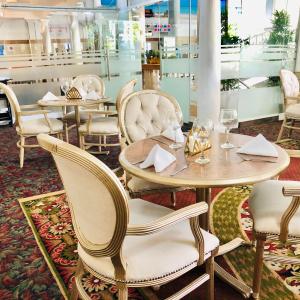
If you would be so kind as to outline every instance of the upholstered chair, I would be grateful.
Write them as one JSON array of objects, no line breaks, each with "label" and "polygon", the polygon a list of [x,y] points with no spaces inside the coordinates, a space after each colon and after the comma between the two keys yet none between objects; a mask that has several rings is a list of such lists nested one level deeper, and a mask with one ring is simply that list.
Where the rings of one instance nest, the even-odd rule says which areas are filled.
[{"label": "upholstered chair", "polygon": [[[39,147],[39,144],[26,144],[26,138],[32,137],[36,137],[40,133],[46,133],[55,135],[63,140],[63,122],[54,118],[48,118],[48,110],[42,110],[39,106],[35,104],[29,105],[20,105],[16,96],[14,92],[10,86],[0,83],[0,90],[5,93],[7,97],[15,117],[15,124],[17,133],[21,139],[17,142],[17,146],[20,150],[19,158],[20,160],[20,166],[22,169],[24,162],[24,156],[25,148],[30,148]],[[32,117],[32,119],[26,120],[22,120],[24,116]],[[38,115],[41,118],[37,118]]]},{"label": "upholstered chair", "polygon": [[282,137],[284,129],[289,129],[288,133],[288,137],[290,137],[293,130],[300,130],[300,126],[296,126],[296,122],[300,122],[300,96],[299,81],[296,75],[292,72],[288,70],[281,70],[280,73],[281,84],[284,96],[284,112],[285,116],[278,136],[277,141],[280,141]]},{"label": "upholstered chair", "polygon": [[[118,112],[116,111],[104,110],[85,110],[85,112],[88,116],[87,122],[80,126],[79,130],[80,140],[80,148],[95,154],[107,154],[110,152],[107,150],[103,150],[102,147],[109,147],[120,146],[121,135],[117,116]],[[136,84],[136,80],[131,80],[122,87],[119,92],[116,99],[116,107],[118,111],[118,109],[122,101],[128,94],[132,93]],[[98,143],[86,141],[86,136],[99,136],[99,141]],[[106,138],[110,136],[119,136],[117,141],[108,143]],[[88,150],[93,146],[97,146],[99,150]]]},{"label": "upholstered chair", "polygon": [[[136,141],[154,136],[160,135],[167,127],[169,118],[177,121],[181,124],[183,123],[183,119],[178,120],[178,115],[181,115],[181,109],[175,98],[161,91],[155,90],[143,90],[131,94],[122,101],[119,113],[119,121],[122,134],[125,140],[124,144],[130,144]],[[145,194],[152,194],[158,192],[167,192],[171,193],[171,200],[174,207],[176,204],[176,191],[182,190],[182,188],[176,188],[147,181],[126,173],[126,185],[132,197],[139,197]]]},{"label": "upholstered chair", "polygon": [[[269,235],[278,235],[281,242],[285,243],[288,237],[300,237],[300,210],[298,209],[300,204],[300,182],[296,181],[291,181],[269,180],[255,185],[250,197],[249,202],[250,210],[253,217],[253,236],[256,241],[256,247],[255,262],[253,280],[253,297],[258,300],[260,290],[263,266],[264,246],[266,240]],[[282,257],[282,263],[289,264],[287,257]],[[278,258],[278,262],[280,262],[280,258]]]},{"label": "upholstered chair", "polygon": [[191,283],[168,299],[180,299],[203,283],[208,281],[207,293],[210,300],[214,299],[214,256],[218,250],[219,242],[215,236],[199,228],[199,215],[207,213],[208,207],[206,203],[202,202],[175,211],[140,199],[130,199],[122,184],[111,170],[102,162],[90,154],[74,146],[44,134],[38,136],[38,140],[41,146],[52,154],[64,185],[71,213],[72,221],[78,241],[78,252],[79,258],[71,299],[75,299],[79,296],[83,299],[89,299],[82,285],[81,276],[87,271],[106,283],[115,284],[119,290],[117,297],[121,300],[128,299],[128,287],[141,287],[162,285],[178,277],[199,265],[206,264],[206,272]]},{"label": "upholstered chair", "polygon": [[[87,93],[93,90],[100,96],[105,96],[105,85],[103,80],[99,76],[95,75],[79,75],[72,81],[72,86],[76,87],[79,91],[83,91]],[[66,140],[68,142],[69,140],[68,131],[77,125],[69,125],[70,122],[74,123],[76,118],[75,117],[75,112],[74,110],[67,112],[65,107],[63,119],[64,123]],[[80,118],[81,122],[86,122],[89,117],[89,113],[85,112],[86,108],[80,107]],[[104,110],[103,104],[98,104],[94,106],[89,106],[88,109],[99,109]]]}]

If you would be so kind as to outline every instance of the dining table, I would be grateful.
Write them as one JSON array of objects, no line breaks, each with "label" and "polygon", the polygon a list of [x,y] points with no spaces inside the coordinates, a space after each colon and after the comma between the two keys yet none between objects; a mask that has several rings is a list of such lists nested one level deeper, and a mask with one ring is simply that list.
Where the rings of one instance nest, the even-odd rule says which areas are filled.
[{"label": "dining table", "polygon": [[[267,157],[252,155],[245,155],[237,153],[238,149],[255,137],[230,133],[230,142],[236,146],[231,149],[224,149],[220,147],[225,141],[226,137],[224,133],[213,132],[209,139],[211,146],[204,154],[209,158],[210,162],[206,164],[202,165],[195,162],[200,154],[192,155],[185,154],[184,147],[179,149],[172,149],[168,146],[173,142],[165,137],[159,136],[151,137],[141,140],[135,142],[123,149],[119,157],[120,163],[126,172],[130,174],[154,183],[164,184],[169,186],[191,188],[196,190],[196,202],[205,201],[209,206],[208,214],[205,214],[200,217],[201,226],[203,229],[210,230],[210,225],[209,218],[211,199],[211,188],[223,188],[233,186],[242,186],[256,183],[277,177],[281,172],[287,168],[290,162],[290,158],[286,151],[276,144],[273,144],[278,153],[278,157]],[[154,166],[145,169],[139,168],[140,162],[144,161],[150,150],[157,144],[174,155],[177,159],[172,164],[159,173],[155,172]],[[248,299],[252,293],[252,289],[239,279],[235,278],[219,265],[215,262],[215,268],[216,274],[240,292]],[[233,240],[219,247],[218,255],[222,255],[240,246],[250,246],[249,243],[238,237]]]},{"label": "dining table", "polygon": [[93,106],[103,104],[110,101],[110,97],[102,97],[96,100],[70,99],[64,96],[58,96],[56,100],[49,100],[41,99],[37,101],[37,104],[43,108],[50,107],[73,107],[75,112],[75,119],[77,134],[77,139],[79,142],[79,136],[80,116],[80,107],[88,107],[86,108]]}]

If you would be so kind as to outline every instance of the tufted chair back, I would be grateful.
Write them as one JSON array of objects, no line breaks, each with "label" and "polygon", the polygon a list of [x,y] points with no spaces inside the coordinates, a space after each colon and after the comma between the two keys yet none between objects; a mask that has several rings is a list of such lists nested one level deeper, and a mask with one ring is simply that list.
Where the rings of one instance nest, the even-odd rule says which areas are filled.
[{"label": "tufted chair back", "polygon": [[137,82],[137,80],[133,79],[135,80],[132,80],[127,83],[122,87],[117,96],[116,103],[116,107],[117,111],[119,111],[121,104],[122,101],[130,94],[134,91],[134,88]]},{"label": "tufted chair back", "polygon": [[285,102],[287,97],[296,97],[298,96],[300,91],[299,88],[299,82],[297,77],[293,72],[284,69],[280,71],[280,76],[283,90],[284,94]]},{"label": "tufted chair back", "polygon": [[119,252],[121,246],[127,230],[128,218],[127,195],[121,183],[114,173],[104,164],[99,160],[90,154],[74,146],[46,134],[41,134],[37,136],[40,146],[51,153],[54,159],[65,189],[71,213],[72,221],[76,235],[82,247],[89,253],[96,256],[112,256]]},{"label": "tufted chair back", "polygon": [[176,120],[182,125],[182,116],[181,109],[175,98],[161,91],[153,90],[142,90],[128,95],[121,104],[119,115],[119,121],[121,130],[123,135],[129,144],[142,139],[161,134],[167,127],[169,123],[169,120]]},{"label": "tufted chair back", "polygon": [[0,83],[0,91],[2,91],[7,97],[11,107],[16,119],[16,126],[19,126],[21,122],[21,119],[19,115],[19,112],[21,112],[21,108],[19,104],[18,100],[14,92],[11,87],[3,83]]},{"label": "tufted chair back", "polygon": [[78,75],[73,81],[73,86],[77,88],[78,89],[82,89],[87,93],[93,90],[97,93],[102,96],[104,96],[105,92],[105,87],[104,82],[99,76],[95,75]]}]

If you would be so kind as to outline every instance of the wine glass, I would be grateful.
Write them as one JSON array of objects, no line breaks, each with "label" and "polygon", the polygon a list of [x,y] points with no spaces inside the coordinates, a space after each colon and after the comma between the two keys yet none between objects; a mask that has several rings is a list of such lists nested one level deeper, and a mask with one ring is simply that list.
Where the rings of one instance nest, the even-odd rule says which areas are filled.
[{"label": "wine glass", "polygon": [[235,109],[221,109],[220,114],[220,123],[224,125],[225,127],[226,138],[226,142],[220,146],[222,147],[220,148],[226,149],[230,149],[235,147],[234,145],[229,142],[229,134],[230,130],[238,125],[238,117],[237,110]]},{"label": "wine glass", "polygon": [[64,93],[65,96],[67,92],[71,87],[72,83],[72,79],[67,77],[62,77],[64,78],[60,78],[60,85],[61,89]]},{"label": "wine glass", "polygon": [[209,158],[205,157],[204,153],[204,149],[212,130],[213,130],[213,123],[211,119],[205,118],[199,118],[195,120],[193,124],[193,137],[195,141],[196,142],[200,144],[201,153],[199,158],[194,161],[197,163],[202,164],[206,164],[210,162]]},{"label": "wine glass", "polygon": [[181,129],[180,121],[182,120],[182,114],[180,111],[176,111],[175,114],[176,118],[175,120],[173,115],[168,118],[168,127],[169,127],[173,130],[174,142],[168,146],[172,149],[178,149],[184,146],[181,144],[183,143],[177,142],[177,135],[178,135],[177,131]]}]

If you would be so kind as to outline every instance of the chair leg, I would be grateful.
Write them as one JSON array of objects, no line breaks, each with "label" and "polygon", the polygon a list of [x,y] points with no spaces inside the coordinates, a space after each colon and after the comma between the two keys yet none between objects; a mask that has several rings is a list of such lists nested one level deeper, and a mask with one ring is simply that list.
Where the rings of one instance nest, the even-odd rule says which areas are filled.
[{"label": "chair leg", "polygon": [[[98,143],[101,144],[102,142],[102,138],[101,134],[98,138]],[[98,149],[101,154],[102,151],[102,146],[98,146]]]},{"label": "chair leg", "polygon": [[24,153],[25,149],[24,148],[25,142],[25,138],[24,136],[20,136],[20,168],[23,168],[24,160]]},{"label": "chair leg", "polygon": [[259,294],[261,285],[263,266],[263,262],[264,246],[266,239],[266,234],[256,234],[256,241],[257,239],[256,245],[256,249],[254,267],[253,281],[253,285],[252,290],[253,288],[253,293],[252,297],[255,299],[259,299]]},{"label": "chair leg", "polygon": [[72,287],[70,298],[70,300],[77,300],[79,295],[79,294],[75,280],[74,281]]},{"label": "chair leg", "polygon": [[277,138],[277,142],[279,142],[281,140],[284,128],[284,127],[286,123],[286,118],[284,118],[281,128],[279,134]]},{"label": "chair leg", "polygon": [[121,300],[127,300],[128,298],[128,288],[125,286],[119,286],[118,289],[119,287],[118,299]]},{"label": "chair leg", "polygon": [[[290,138],[293,130],[291,127],[288,132],[288,138]],[[294,126],[295,122],[294,118],[292,121],[291,119],[291,126]]]},{"label": "chair leg", "polygon": [[69,137],[68,130],[68,126],[67,122],[64,122],[64,128],[66,140],[67,143],[69,143]]},{"label": "chair leg", "polygon": [[172,206],[175,207],[176,205],[176,192],[171,192],[171,198]]},{"label": "chair leg", "polygon": [[81,149],[85,150],[84,142],[85,143],[84,135],[81,135],[80,133],[79,140],[79,145]]},{"label": "chair leg", "polygon": [[206,299],[209,300],[214,300],[214,256],[212,256],[208,259],[207,260],[205,265],[206,269],[206,273],[210,276],[210,278],[207,284],[208,284],[208,286],[206,290],[207,296],[206,294]]}]

